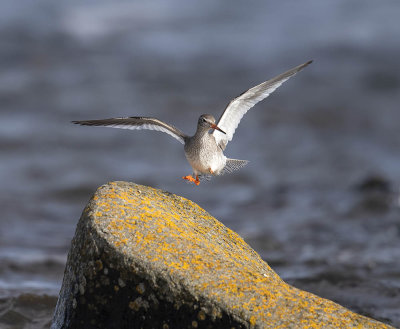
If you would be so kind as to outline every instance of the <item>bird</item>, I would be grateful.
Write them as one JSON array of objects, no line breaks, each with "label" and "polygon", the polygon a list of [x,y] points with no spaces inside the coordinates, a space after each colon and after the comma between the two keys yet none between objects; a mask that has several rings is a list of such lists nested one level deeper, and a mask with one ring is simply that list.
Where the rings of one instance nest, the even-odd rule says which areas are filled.
[{"label": "bird", "polygon": [[247,90],[229,102],[219,119],[218,124],[213,115],[209,114],[203,114],[198,118],[196,133],[192,136],[187,135],[179,129],[170,124],[153,117],[141,117],[139,116],[77,121],[72,121],[72,123],[84,126],[101,126],[115,128],[135,130],[145,129],[150,130],[160,131],[170,135],[176,139],[184,145],[185,156],[193,171],[192,175],[183,176],[182,178],[198,186],[201,180],[232,172],[245,166],[249,161],[243,160],[227,158],[223,153],[229,141],[232,140],[234,133],[245,113],[255,105],[267,97],[286,81],[307,66],[312,63],[312,59],[283,73],[273,78],[255,86]]}]

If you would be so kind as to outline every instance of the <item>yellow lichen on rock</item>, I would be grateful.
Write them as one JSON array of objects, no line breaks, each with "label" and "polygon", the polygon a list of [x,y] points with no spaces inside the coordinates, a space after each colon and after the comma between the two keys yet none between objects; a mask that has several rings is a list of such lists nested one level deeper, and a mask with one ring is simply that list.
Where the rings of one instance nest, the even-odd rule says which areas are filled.
[{"label": "yellow lichen on rock", "polygon": [[[140,296],[126,303],[132,311],[150,312],[152,300],[157,300],[154,305],[159,305],[160,300],[177,300],[176,309],[183,309],[183,304],[194,311],[198,306],[197,317],[189,320],[189,326],[196,327],[199,323],[208,319],[215,321],[227,321],[236,327],[263,328],[384,328],[390,327],[372,319],[354,313],[333,302],[295,288],[285,283],[240,236],[226,227],[196,204],[184,198],[160,190],[125,182],[114,182],[105,185],[98,189],[85,211],[86,220],[93,223],[96,233],[106,245],[107,252],[122,255],[125,266],[132,266],[132,276],[136,275],[140,276],[140,282],[133,287]],[[147,301],[145,294],[162,288],[158,282],[162,282],[163,296],[154,296]]]}]

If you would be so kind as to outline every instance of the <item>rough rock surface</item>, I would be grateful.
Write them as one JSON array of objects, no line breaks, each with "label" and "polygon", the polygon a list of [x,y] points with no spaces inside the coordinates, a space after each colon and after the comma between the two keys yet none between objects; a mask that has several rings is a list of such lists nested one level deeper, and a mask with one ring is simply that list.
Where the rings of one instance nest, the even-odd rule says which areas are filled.
[{"label": "rough rock surface", "polygon": [[53,321],[52,328],[263,328],[390,328],[384,324],[354,313],[332,302],[288,285],[235,233],[227,228],[197,205],[186,199],[160,190],[125,182],[113,182],[100,187],[84,210],[73,240],[66,267],[62,286]]}]

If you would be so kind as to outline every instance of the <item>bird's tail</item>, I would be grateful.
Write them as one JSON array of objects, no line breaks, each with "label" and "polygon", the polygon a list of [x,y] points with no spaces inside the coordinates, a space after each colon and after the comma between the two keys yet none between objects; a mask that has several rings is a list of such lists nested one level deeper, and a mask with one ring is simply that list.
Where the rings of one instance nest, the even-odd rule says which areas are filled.
[{"label": "bird's tail", "polygon": [[[232,172],[240,169],[246,165],[250,161],[244,160],[233,159],[227,158],[227,160],[225,166],[217,175],[223,175],[228,173],[232,173]],[[199,174],[198,176],[200,181],[209,181],[215,175],[207,174]]]},{"label": "bird's tail", "polygon": [[221,172],[220,175],[226,174],[227,173],[231,173],[242,168],[246,165],[247,165],[249,161],[245,160],[233,159],[228,158],[225,166]]}]

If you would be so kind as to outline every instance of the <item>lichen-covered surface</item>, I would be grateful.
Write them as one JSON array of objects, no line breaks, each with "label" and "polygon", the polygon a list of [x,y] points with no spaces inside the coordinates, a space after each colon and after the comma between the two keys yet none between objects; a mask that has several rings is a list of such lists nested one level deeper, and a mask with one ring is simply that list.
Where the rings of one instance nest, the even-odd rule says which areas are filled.
[{"label": "lichen-covered surface", "polygon": [[160,190],[125,182],[114,182],[100,187],[85,209],[79,222],[70,252],[65,272],[63,285],[51,328],[259,328],[386,328],[390,327],[371,319],[356,314],[330,301],[297,289],[283,282],[273,270],[235,233],[230,230],[193,202]]}]

